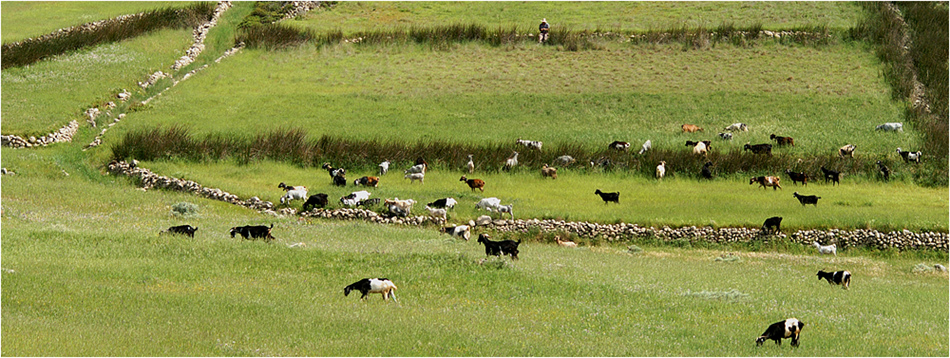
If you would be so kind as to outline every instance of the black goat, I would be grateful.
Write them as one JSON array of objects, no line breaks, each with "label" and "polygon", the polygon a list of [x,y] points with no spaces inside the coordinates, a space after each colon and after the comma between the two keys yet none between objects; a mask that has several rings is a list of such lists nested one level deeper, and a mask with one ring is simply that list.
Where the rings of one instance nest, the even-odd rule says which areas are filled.
[{"label": "black goat", "polygon": [[817,203],[820,198],[820,197],[813,195],[808,195],[808,196],[797,194],[799,193],[795,192],[794,191],[793,196],[798,199],[800,203],[804,206],[807,204],[811,204],[817,207]]},{"label": "black goat", "polygon": [[875,163],[877,164],[882,175],[885,181],[889,181],[890,171],[890,170],[882,161],[879,160]]},{"label": "black goat", "polygon": [[188,225],[181,225],[179,226],[174,226],[169,228],[165,231],[160,232],[160,234],[180,234],[187,235],[190,237],[194,237],[194,233],[199,228]]},{"label": "black goat", "polygon": [[492,255],[496,256],[509,255],[513,260],[517,260],[519,251],[518,248],[522,240],[516,241],[511,240],[495,241],[490,240],[490,235],[484,233],[479,235],[478,242],[483,244],[485,246],[486,256]]},{"label": "black goat", "polygon": [[789,176],[793,183],[797,185],[797,182],[801,182],[803,185],[807,186],[807,182],[809,178],[808,175],[803,172],[793,172],[790,170],[786,169],[785,173]]},{"label": "black goat", "polygon": [[609,203],[610,202],[614,202],[619,204],[619,197],[620,193],[619,192],[607,193],[601,192],[598,188],[595,192],[595,194],[600,195],[602,199],[605,203],[605,205]]},{"label": "black goat", "polygon": [[772,145],[770,144],[761,144],[751,145],[747,143],[744,146],[743,151],[752,151],[753,154],[766,154],[770,156],[773,154],[771,153]]},{"label": "black goat", "polygon": [[[772,217],[767,219],[766,219],[761,229],[762,232],[766,234],[770,233],[780,232],[780,225],[783,217]],[[774,232],[769,229],[774,229]]]},{"label": "black goat", "polygon": [[817,274],[818,280],[825,279],[831,285],[842,285],[844,289],[849,289],[852,274],[848,271],[844,271],[826,272],[820,270]]},{"label": "black goat", "polygon": [[322,193],[318,193],[320,194],[311,195],[308,199],[303,205],[303,211],[310,211],[314,207],[320,208],[324,208],[328,203],[328,194]]},{"label": "black goat", "polygon": [[232,227],[230,230],[230,234],[233,239],[235,234],[239,234],[245,239],[252,239],[263,238],[265,242],[276,239],[271,235],[271,231],[273,227],[272,223],[270,227],[264,226],[248,226]]},{"label": "black goat", "polygon": [[781,340],[787,338],[792,338],[791,345],[796,348],[799,344],[799,339],[801,331],[805,324],[794,318],[790,318],[785,320],[771,324],[763,334],[756,339],[757,346],[761,346],[765,341],[770,339],[775,341],[777,345],[781,345]]},{"label": "black goat", "polygon": [[841,173],[837,171],[827,169],[823,166],[820,168],[823,173],[826,184],[829,180],[831,180],[833,185],[838,184],[840,185],[840,175]]},{"label": "black goat", "polygon": [[704,164],[704,165],[701,170],[701,176],[706,179],[712,179],[713,177],[710,167],[712,167],[713,163],[708,161]]}]

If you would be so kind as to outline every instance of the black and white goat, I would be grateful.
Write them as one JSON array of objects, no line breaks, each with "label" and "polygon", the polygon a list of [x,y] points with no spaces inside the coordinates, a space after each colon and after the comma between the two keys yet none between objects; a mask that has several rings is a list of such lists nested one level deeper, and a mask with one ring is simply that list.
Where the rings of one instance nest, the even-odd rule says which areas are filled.
[{"label": "black and white goat", "polygon": [[516,144],[522,145],[530,149],[535,149],[540,150],[544,144],[540,141],[523,140],[519,138],[516,142]]},{"label": "black and white goat", "polygon": [[182,225],[178,226],[169,227],[166,231],[161,231],[160,234],[175,234],[186,235],[193,238],[195,233],[198,228],[197,227],[193,227],[189,225]]},{"label": "black and white goat", "polygon": [[271,235],[271,231],[273,227],[273,223],[269,227],[260,225],[256,226],[248,226],[232,227],[230,230],[230,235],[233,239],[236,234],[240,234],[245,240],[252,239],[263,238],[265,242],[276,239]]},{"label": "black and white goat", "polygon": [[796,348],[799,344],[800,333],[804,326],[804,323],[795,318],[790,318],[785,320],[771,324],[761,336],[756,339],[757,346],[761,346],[766,340],[774,340],[777,345],[781,345],[781,339],[792,338],[791,345]]},{"label": "black and white goat", "polygon": [[434,208],[438,208],[453,209],[457,202],[454,198],[443,198],[427,204],[429,206]]},{"label": "black and white goat", "polygon": [[881,161],[879,160],[875,163],[878,165],[879,169],[880,172],[885,181],[889,181],[890,173],[890,169]]},{"label": "black and white goat", "polygon": [[389,160],[384,161],[378,165],[379,169],[379,176],[381,176],[385,175],[388,171],[391,163]]},{"label": "black and white goat", "polygon": [[394,302],[398,303],[395,296],[395,291],[397,288],[392,281],[386,278],[366,278],[349,285],[344,288],[344,295],[347,296],[351,291],[356,290],[362,293],[360,300],[364,300],[369,293],[380,293],[384,301],[387,300],[391,296]]},{"label": "black and white goat", "polygon": [[516,241],[510,240],[494,241],[490,240],[490,236],[484,233],[479,235],[478,242],[483,244],[485,246],[486,256],[496,256],[509,255],[513,260],[517,260],[519,252],[518,246],[519,246],[522,240]]},{"label": "black and white goat", "polygon": [[820,197],[813,195],[801,195],[794,191],[793,196],[800,202],[803,207],[807,204],[811,204],[817,207],[817,204],[818,200],[822,197]]},{"label": "black and white goat", "polygon": [[608,148],[611,149],[621,151],[626,151],[630,148],[631,144],[629,142],[619,141],[614,141],[608,145]]},{"label": "black and white goat", "polygon": [[817,274],[818,280],[825,279],[831,285],[842,285],[844,289],[849,289],[852,274],[848,271],[843,271],[825,272],[820,270]]},{"label": "black and white goat", "polygon": [[461,225],[457,226],[445,227],[440,228],[440,232],[444,233],[461,238],[467,241],[469,240],[471,234],[470,230],[470,226],[466,225]]},{"label": "black and white goat", "polygon": [[901,156],[905,163],[910,162],[919,163],[922,152],[920,151],[914,152],[910,152],[902,151],[902,149],[901,148],[897,148],[897,153]]},{"label": "black and white goat", "polygon": [[280,204],[287,204],[294,200],[305,200],[309,197],[307,195],[308,193],[307,188],[302,186],[296,186],[291,189],[286,191],[284,195],[280,199]]}]

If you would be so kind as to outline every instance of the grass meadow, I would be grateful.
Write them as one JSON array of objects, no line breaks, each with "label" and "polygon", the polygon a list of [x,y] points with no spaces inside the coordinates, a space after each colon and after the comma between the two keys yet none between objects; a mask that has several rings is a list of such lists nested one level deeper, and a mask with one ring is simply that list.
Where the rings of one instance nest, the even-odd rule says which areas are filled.
[{"label": "grass meadow", "polygon": [[4,25],[2,37],[3,43],[15,42],[32,37],[38,37],[55,31],[59,29],[130,14],[170,7],[178,7],[186,3],[175,1],[86,1],[82,2],[62,1],[5,1],[2,5],[3,10],[0,20]]}]

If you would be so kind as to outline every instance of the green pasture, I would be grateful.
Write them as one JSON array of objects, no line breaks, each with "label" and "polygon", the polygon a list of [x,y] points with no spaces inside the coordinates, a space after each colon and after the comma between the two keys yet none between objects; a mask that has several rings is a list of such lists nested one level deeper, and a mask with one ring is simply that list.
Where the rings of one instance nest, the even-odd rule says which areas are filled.
[{"label": "green pasture", "polygon": [[170,7],[181,7],[190,3],[175,1],[3,1],[0,5],[0,20],[3,24],[2,41],[6,43],[18,41],[31,37],[38,37],[55,31],[59,29],[130,14]]},{"label": "green pasture", "polygon": [[286,23],[299,27],[323,32],[341,30],[345,34],[401,27],[427,27],[460,23],[475,23],[506,28],[513,26],[526,33],[537,33],[537,27],[542,18],[546,18],[556,33],[557,29],[630,31],[667,30],[673,28],[717,27],[722,24],[733,24],[738,27],[761,25],[764,29],[781,30],[816,25],[824,25],[832,29],[843,30],[855,25],[861,18],[861,10],[855,3],[841,2],[571,2],[510,2],[341,2],[330,9],[313,11]]}]

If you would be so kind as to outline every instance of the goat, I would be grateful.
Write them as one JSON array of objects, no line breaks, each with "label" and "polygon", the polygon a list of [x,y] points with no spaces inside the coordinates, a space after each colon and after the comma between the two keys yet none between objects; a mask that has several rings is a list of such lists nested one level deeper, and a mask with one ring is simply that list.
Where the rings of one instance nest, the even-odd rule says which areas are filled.
[{"label": "goat", "polygon": [[486,210],[490,212],[494,209],[496,210],[500,205],[500,199],[493,197],[488,198],[483,198],[476,204],[475,209],[481,209]]},{"label": "goat", "polygon": [[473,193],[475,189],[479,189],[482,193],[484,190],[485,183],[483,180],[479,179],[468,179],[464,176],[460,177],[460,181],[465,182],[472,190]]},{"label": "goat", "polygon": [[413,205],[417,202],[412,199],[400,200],[397,198],[391,199],[393,200],[387,199],[384,204],[388,207],[396,207],[403,210],[407,215],[411,213],[411,209]]},{"label": "goat", "polygon": [[557,179],[557,169],[553,167],[549,167],[545,162],[541,170],[542,179],[544,177],[550,177],[553,179]]},{"label": "goat", "polygon": [[423,164],[417,164],[404,171],[404,174],[413,174],[422,173],[424,174],[427,168],[427,166],[424,162]]},{"label": "goat", "polygon": [[744,123],[735,123],[728,126],[723,130],[725,131],[748,131],[748,126]]},{"label": "goat", "polygon": [[296,189],[288,190],[280,199],[281,204],[286,204],[293,200],[297,200],[298,199],[303,200],[307,200],[307,191],[306,187],[294,187],[301,189]]},{"label": "goat", "polygon": [[754,154],[766,154],[770,156],[772,155],[771,150],[773,145],[769,144],[761,144],[751,145],[748,143],[746,143],[743,148],[744,151],[750,151]]},{"label": "goat", "polygon": [[620,151],[627,151],[631,145],[630,143],[621,141],[614,141],[608,145],[608,148]]},{"label": "goat", "polygon": [[360,186],[358,185],[377,187],[379,182],[379,177],[365,176],[354,181],[354,186]]},{"label": "goat", "polygon": [[921,151],[913,152],[908,152],[902,151],[902,149],[898,147],[897,149],[897,153],[901,156],[905,163],[912,161],[918,164],[919,164],[920,158],[922,154],[922,152]]},{"label": "goat", "polygon": [[713,175],[711,169],[710,169],[713,165],[712,161],[707,161],[704,165],[701,170],[701,177],[705,179],[713,179]]},{"label": "goat", "polygon": [[443,208],[452,209],[457,203],[456,199],[450,198],[442,198],[444,199],[439,199],[431,203],[426,204],[434,208]]},{"label": "goat", "polygon": [[379,169],[379,176],[383,176],[384,175],[388,172],[391,162],[387,159],[378,165]]},{"label": "goat", "polygon": [[757,346],[761,346],[766,340],[771,340],[775,341],[777,345],[781,345],[781,339],[792,338],[791,345],[796,348],[799,344],[799,339],[801,331],[805,324],[794,318],[789,318],[789,319],[771,324],[761,336],[756,339]]},{"label": "goat", "polygon": [[381,202],[381,199],[377,198],[373,198],[371,199],[367,199],[359,201],[356,204],[357,207],[365,207],[377,205]]},{"label": "goat", "polygon": [[367,191],[359,191],[357,192],[353,192],[347,196],[341,197],[340,201],[342,205],[349,206],[355,206],[361,201],[365,200],[369,198],[371,194]]},{"label": "goat", "polygon": [[508,158],[505,163],[503,169],[503,170],[508,171],[513,167],[518,165],[518,161],[517,158],[519,153],[515,151],[514,153],[513,151],[513,156]]},{"label": "goat", "polygon": [[652,149],[652,141],[650,140],[648,140],[643,143],[643,144],[640,151],[637,153],[641,155],[643,154],[651,149]]},{"label": "goat", "polygon": [[733,138],[733,134],[731,133],[725,133],[720,132],[718,135],[721,140],[730,140],[730,142]]},{"label": "goat", "polygon": [[[766,234],[770,233],[781,232],[780,227],[781,222],[783,217],[771,217],[766,219],[761,229],[762,232]],[[774,229],[774,232],[769,229]]]},{"label": "goat", "polygon": [[782,146],[789,145],[794,146],[794,139],[791,137],[776,136],[775,134],[771,134],[770,139],[772,139],[776,141],[778,146]]},{"label": "goat", "polygon": [[699,155],[703,155],[703,156],[707,155],[708,150],[707,144],[703,141],[696,142],[690,141],[686,141],[686,146],[688,147],[692,147],[693,149],[693,154]]},{"label": "goat", "polygon": [[398,303],[395,296],[395,291],[397,288],[392,281],[386,278],[365,278],[345,287],[344,290],[344,295],[347,296],[353,290],[360,291],[362,295],[360,298],[361,301],[365,299],[369,293],[380,293],[385,302],[391,296],[394,302]]},{"label": "goat", "polygon": [[444,223],[447,219],[447,213],[446,209],[442,208],[433,208],[428,205],[424,207],[429,211],[431,217],[436,218],[440,218]]},{"label": "goat", "polygon": [[328,203],[328,194],[322,193],[318,193],[320,194],[311,195],[303,205],[303,211],[310,211],[313,207],[324,208]]},{"label": "goat", "polygon": [[761,176],[755,177],[750,178],[750,185],[755,183],[759,183],[762,188],[772,187],[774,191],[781,188],[780,183],[780,178],[776,176]]},{"label": "goat", "polygon": [[609,158],[605,157],[601,157],[596,160],[591,160],[590,163],[591,167],[601,167],[605,169],[610,169],[612,166],[612,162]]},{"label": "goat", "polygon": [[410,183],[414,183],[417,179],[422,184],[424,184],[424,178],[425,174],[423,173],[412,173],[404,175],[404,178],[410,179]]},{"label": "goat", "polygon": [[502,206],[500,205],[496,208],[498,213],[502,214],[505,213],[509,213],[510,215],[511,220],[513,220],[513,204],[509,204]]},{"label": "goat", "polygon": [[655,175],[658,180],[662,179],[665,175],[666,171],[666,163],[665,161],[661,161],[659,165],[656,168]]},{"label": "goat", "polygon": [[618,204],[619,204],[619,197],[620,193],[618,192],[607,193],[601,192],[598,188],[595,192],[595,194],[599,195],[605,203],[605,205],[609,203],[610,202],[614,202]]},{"label": "goat", "polygon": [[817,276],[819,280],[824,279],[831,285],[842,285],[845,290],[849,289],[852,274],[848,271],[843,271],[825,272],[819,269]]},{"label": "goat", "polygon": [[848,144],[838,149],[838,153],[840,158],[843,158],[848,157],[853,158],[854,156],[854,152],[856,148],[856,146],[852,144]]},{"label": "goat", "polygon": [[329,162],[325,162],[322,166],[323,169],[326,169],[331,177],[332,178],[339,176],[345,176],[345,169],[341,168],[333,168],[330,164]]},{"label": "goat", "polygon": [[688,132],[690,133],[699,131],[703,131],[703,128],[700,127],[695,125],[689,124],[684,124],[680,127],[682,128],[682,132]]},{"label": "goat", "polygon": [[785,172],[790,178],[790,179],[794,182],[792,183],[797,185],[797,182],[802,182],[802,186],[807,186],[807,182],[809,178],[808,175],[803,172],[798,172],[798,173],[790,171],[789,169],[786,169]]},{"label": "goat", "polygon": [[570,165],[576,162],[575,158],[569,155],[563,155],[561,156],[560,156],[555,159],[555,163],[556,163],[563,167],[566,166]]},{"label": "goat", "polygon": [[835,184],[839,184],[840,186],[840,175],[841,173],[837,171],[826,169],[824,166],[820,167],[820,168],[823,173],[824,179],[826,184],[829,180],[831,180],[833,185]]},{"label": "goat", "polygon": [[346,180],[345,176],[343,174],[332,177],[333,183],[333,185],[340,186],[346,186]]},{"label": "goat", "polygon": [[414,167],[416,165],[423,165],[423,166],[427,172],[428,170],[428,163],[422,156],[418,157],[414,163]]},{"label": "goat", "polygon": [[474,172],[475,166],[473,160],[473,154],[469,154],[468,156],[468,160],[467,165],[469,175],[470,174]]},{"label": "goat", "polygon": [[440,228],[440,232],[443,233],[462,238],[467,241],[469,240],[470,236],[470,227],[467,225],[460,225],[458,226],[444,227]]},{"label": "goat", "polygon": [[519,252],[518,247],[522,241],[505,240],[501,241],[491,241],[489,235],[484,233],[479,235],[477,242],[481,243],[485,246],[486,256],[492,255],[496,256],[509,255],[513,260],[517,260]]},{"label": "goat", "polygon": [[796,191],[795,193],[794,191],[793,196],[799,200],[803,207],[807,204],[811,204],[817,207],[817,204],[818,200],[822,197],[820,197],[813,195],[806,196],[804,195],[799,195]]},{"label": "goat", "polygon": [[817,249],[820,254],[831,254],[837,257],[836,252],[836,246],[835,244],[829,245],[821,245],[816,241],[817,242],[813,242],[813,246]]},{"label": "goat", "polygon": [[902,123],[891,122],[889,123],[885,123],[881,125],[876,126],[875,130],[892,131],[896,131],[903,132]]},{"label": "goat", "polygon": [[556,243],[560,246],[567,247],[577,247],[577,245],[575,242],[567,240],[561,240],[559,236],[556,236],[555,239]]},{"label": "goat", "polygon": [[286,185],[286,184],[282,182],[278,184],[278,188],[284,189],[285,191],[296,190],[302,190],[307,191],[306,187],[302,186],[294,186]]},{"label": "goat", "polygon": [[540,150],[542,148],[543,144],[541,141],[537,141],[523,140],[519,138],[516,142],[516,144],[519,144],[531,149],[531,148]]},{"label": "goat", "polygon": [[186,235],[193,238],[195,233],[198,228],[197,227],[193,227],[189,225],[182,225],[178,226],[169,227],[166,231],[161,231],[160,234],[175,234]]},{"label": "goat", "polygon": [[271,235],[271,231],[273,227],[272,223],[270,227],[264,226],[248,226],[232,227],[230,230],[230,235],[233,239],[236,234],[240,234],[245,240],[252,239],[263,238],[265,242],[276,239]]},{"label": "goat", "polygon": [[877,164],[882,175],[885,181],[889,180],[890,173],[890,169],[881,161],[879,160],[875,163]]}]

